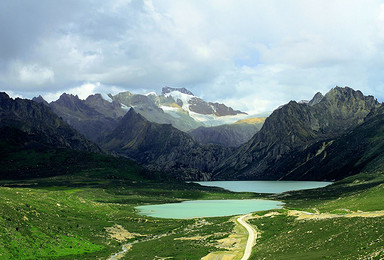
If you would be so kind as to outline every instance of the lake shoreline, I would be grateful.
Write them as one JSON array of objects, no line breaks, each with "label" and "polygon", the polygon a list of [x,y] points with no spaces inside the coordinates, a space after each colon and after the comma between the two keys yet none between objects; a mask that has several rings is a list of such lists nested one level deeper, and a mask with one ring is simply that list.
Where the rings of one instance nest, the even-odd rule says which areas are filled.
[{"label": "lake shoreline", "polygon": [[228,199],[222,200],[191,200],[178,203],[170,203],[138,206],[134,208],[138,210],[138,214],[146,216],[159,218],[180,219],[202,218],[211,217],[222,217],[247,214],[252,212],[283,208],[284,203],[280,201],[261,199],[244,199],[240,200]]},{"label": "lake shoreline", "polygon": [[234,192],[249,192],[258,193],[273,194],[277,194],[289,191],[303,190],[321,188],[325,187],[332,184],[333,182],[307,181],[238,181],[200,181],[192,182],[203,186],[210,187],[218,187]]}]

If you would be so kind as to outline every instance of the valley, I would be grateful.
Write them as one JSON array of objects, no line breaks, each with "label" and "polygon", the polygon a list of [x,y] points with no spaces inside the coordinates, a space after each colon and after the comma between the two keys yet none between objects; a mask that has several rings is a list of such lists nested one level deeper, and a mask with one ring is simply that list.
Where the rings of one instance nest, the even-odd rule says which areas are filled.
[{"label": "valley", "polygon": [[363,1],[268,1],[111,0],[27,1],[0,0],[0,260],[326,260],[384,260],[384,4],[383,0]]},{"label": "valley", "polygon": [[[384,223],[383,114],[383,106],[374,99],[350,88],[335,87],[324,95],[317,93],[310,102],[290,102],[274,111],[266,118],[249,116],[242,112],[218,103],[204,101],[186,89],[164,88],[161,94],[138,95],[126,92],[115,95],[96,94],[84,100],[65,93],[56,101],[49,103],[39,97],[34,101],[18,98],[12,99],[5,92],[0,95],[0,231],[0,259],[281,259],[382,259],[384,255]],[[189,201],[208,202],[219,200],[226,208],[234,208],[244,202],[261,199],[284,202],[283,207],[266,210],[248,209],[244,212],[189,218],[158,217],[142,214],[136,207],[177,202],[179,207]],[[321,187],[299,190],[263,191],[258,189],[233,192],[217,187],[206,187],[189,181],[227,180],[246,181],[265,181],[260,185],[265,188],[271,180],[280,186],[288,181],[325,181]]]},{"label": "valley", "polygon": [[[123,255],[123,259],[154,259],[162,257],[172,259],[199,259],[210,254],[217,255],[231,255],[236,259],[242,258],[248,236],[240,227],[236,227],[232,216],[188,219],[166,219],[140,216],[134,208],[138,205],[165,203],[201,199],[248,199],[263,198],[280,200],[286,203],[283,209],[253,213],[248,221],[259,233],[250,259],[262,259],[272,257],[278,259],[286,259],[287,254],[296,259],[316,259],[327,254],[333,259],[353,259],[374,256],[379,260],[383,255],[382,248],[384,240],[382,227],[384,223],[382,198],[384,191],[384,173],[376,173],[367,178],[366,174],[357,175],[321,189],[289,192],[275,195],[264,195],[252,193],[233,193],[217,188],[206,188],[195,184],[171,183],[159,183],[147,180],[137,181],[119,179],[111,180],[100,177],[85,178],[82,173],[76,176],[64,176],[18,181],[1,181],[1,233],[7,236],[1,236],[1,259],[15,258],[20,259],[43,257],[65,259],[88,259],[101,258],[105,259],[120,251],[122,246],[126,245],[127,250]],[[223,243],[231,237],[230,244]]]}]

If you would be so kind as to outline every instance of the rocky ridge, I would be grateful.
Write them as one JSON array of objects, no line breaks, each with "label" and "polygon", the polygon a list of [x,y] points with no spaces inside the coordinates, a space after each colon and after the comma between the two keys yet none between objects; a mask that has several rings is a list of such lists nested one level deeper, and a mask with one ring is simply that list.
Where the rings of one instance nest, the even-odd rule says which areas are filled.
[{"label": "rocky ridge", "polygon": [[280,179],[289,180],[338,180],[348,176],[367,171],[367,172],[384,171],[384,107],[380,106],[372,111],[366,118],[365,122],[338,138],[321,141],[316,143],[301,151],[288,154],[281,159],[276,166],[276,170],[281,170],[284,174]]},{"label": "rocky ridge", "polygon": [[100,95],[91,95],[86,100],[82,100],[77,96],[65,93],[60,96],[59,99],[49,104],[53,111],[74,128],[82,134],[91,140],[97,142],[99,138],[101,138],[107,133],[113,130],[117,125],[120,118],[127,112],[123,110],[118,103],[105,101]]},{"label": "rocky ridge", "polygon": [[286,105],[274,111],[266,120],[262,128],[250,141],[243,145],[231,156],[220,165],[215,171],[214,178],[273,179],[278,179],[282,177],[282,173],[275,168],[276,163],[285,155],[294,152],[301,151],[319,141],[338,137],[362,123],[367,115],[380,104],[371,96],[365,96],[360,92],[347,87],[343,88],[337,87],[331,90],[322,98],[308,104],[291,101]]},{"label": "rocky ridge", "polygon": [[29,141],[48,145],[59,148],[66,148],[83,151],[92,152],[101,152],[100,148],[85,138],[69,125],[61,119],[46,105],[29,100],[17,98],[15,99],[10,98],[6,93],[2,92],[0,95],[0,128],[5,129],[16,129],[22,132],[27,136]]}]

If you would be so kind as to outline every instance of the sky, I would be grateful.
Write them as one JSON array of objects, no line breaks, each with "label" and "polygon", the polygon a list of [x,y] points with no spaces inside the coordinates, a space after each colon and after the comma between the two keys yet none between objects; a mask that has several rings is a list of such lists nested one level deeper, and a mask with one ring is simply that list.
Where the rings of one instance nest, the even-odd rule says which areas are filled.
[{"label": "sky", "polygon": [[0,89],[15,97],[31,98],[40,95],[49,101],[55,100],[64,92],[78,95],[83,99],[94,93],[116,93],[126,91],[144,94],[152,91],[160,93],[163,86],[184,87],[208,101],[221,102],[238,109],[251,113],[269,111],[292,100],[309,100],[318,91],[325,93],[335,86],[348,86],[369,95],[373,95],[380,101],[384,101],[384,1],[364,0],[152,0],[119,0],[115,1],[93,0],[37,0],[33,1],[11,0],[1,0],[0,8]]}]

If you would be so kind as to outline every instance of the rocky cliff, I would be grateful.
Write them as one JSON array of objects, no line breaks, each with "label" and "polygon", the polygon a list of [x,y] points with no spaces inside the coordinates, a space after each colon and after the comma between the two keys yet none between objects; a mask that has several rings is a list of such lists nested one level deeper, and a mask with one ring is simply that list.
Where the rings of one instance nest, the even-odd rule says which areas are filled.
[{"label": "rocky cliff", "polygon": [[313,100],[307,104],[304,103],[300,104],[294,101],[289,102],[288,104],[274,111],[266,120],[261,130],[247,143],[242,146],[231,156],[220,165],[215,171],[214,178],[275,179],[281,178],[283,173],[275,170],[274,167],[281,158],[289,153],[301,151],[319,141],[336,138],[347,132],[362,123],[371,110],[379,105],[377,101],[371,96],[365,96],[360,92],[347,87],[343,88],[337,87],[329,91],[323,98],[318,93]]},{"label": "rocky cliff", "polygon": [[378,108],[373,110],[367,117],[363,123],[340,137],[326,140],[318,142],[301,151],[291,153],[284,156],[275,166],[275,170],[285,174],[280,179],[289,180],[338,180],[351,175],[366,171],[372,172],[384,170],[384,106]]}]

